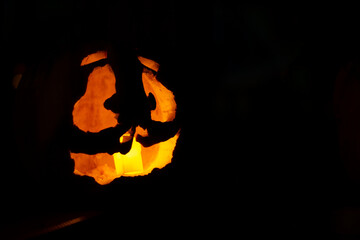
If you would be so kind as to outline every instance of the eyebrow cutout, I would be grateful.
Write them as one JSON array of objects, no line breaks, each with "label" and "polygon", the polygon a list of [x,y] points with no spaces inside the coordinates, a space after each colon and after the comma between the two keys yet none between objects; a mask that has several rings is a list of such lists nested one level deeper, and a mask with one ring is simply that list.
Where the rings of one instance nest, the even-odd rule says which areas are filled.
[{"label": "eyebrow cutout", "polygon": [[142,64],[148,68],[156,72],[158,72],[160,65],[156,62],[150,59],[142,57],[143,56],[138,56],[138,58],[141,63]]},{"label": "eyebrow cutout", "polygon": [[80,66],[84,66],[100,60],[108,58],[107,57],[107,51],[99,51],[95,53],[89,55],[83,59]]}]

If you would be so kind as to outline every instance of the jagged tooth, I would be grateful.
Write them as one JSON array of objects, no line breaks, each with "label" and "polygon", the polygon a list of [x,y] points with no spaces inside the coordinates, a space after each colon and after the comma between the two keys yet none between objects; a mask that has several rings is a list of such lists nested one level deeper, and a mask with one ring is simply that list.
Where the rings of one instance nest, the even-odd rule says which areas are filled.
[{"label": "jagged tooth", "polygon": [[123,143],[131,141],[133,137],[133,132],[134,134],[133,128],[130,128],[129,130],[122,135],[119,139],[120,143]]}]

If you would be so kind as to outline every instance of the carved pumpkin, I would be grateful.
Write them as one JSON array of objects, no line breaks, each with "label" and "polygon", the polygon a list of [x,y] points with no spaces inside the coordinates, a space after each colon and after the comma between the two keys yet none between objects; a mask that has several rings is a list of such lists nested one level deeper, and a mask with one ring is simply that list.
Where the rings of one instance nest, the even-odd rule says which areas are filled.
[{"label": "carved pumpkin", "polygon": [[[71,158],[75,161],[74,173],[78,175],[85,175],[93,177],[100,184],[108,184],[116,178],[123,176],[140,176],[149,174],[154,168],[162,168],[171,162],[172,157],[175,146],[180,133],[179,127],[174,133],[167,137],[161,137],[156,141],[152,135],[156,130],[151,130],[151,126],[145,124],[145,127],[140,125],[128,124],[121,122],[123,116],[110,110],[106,106],[107,101],[117,94],[116,85],[116,78],[113,70],[109,63],[105,63],[107,59],[107,51],[99,51],[84,58],[81,63],[81,67],[87,67],[92,66],[95,62],[105,61],[102,66],[97,66],[92,69],[88,79],[85,93],[74,105],[72,114],[74,127],[80,134],[86,136],[75,138],[75,142],[87,140],[89,149],[86,153],[81,149],[74,148],[70,149]],[[153,102],[150,110],[151,124],[156,127],[153,129],[159,128],[163,125],[172,125],[176,116],[176,104],[174,94],[168,89],[158,80],[157,75],[159,68],[159,64],[152,60],[138,56],[138,60],[142,67],[141,79],[136,79],[136,81],[142,81],[142,85],[144,93],[148,99]],[[92,140],[93,139],[116,138],[115,148],[111,147],[105,150],[96,146],[101,140]],[[109,150],[110,148],[119,150]]]}]

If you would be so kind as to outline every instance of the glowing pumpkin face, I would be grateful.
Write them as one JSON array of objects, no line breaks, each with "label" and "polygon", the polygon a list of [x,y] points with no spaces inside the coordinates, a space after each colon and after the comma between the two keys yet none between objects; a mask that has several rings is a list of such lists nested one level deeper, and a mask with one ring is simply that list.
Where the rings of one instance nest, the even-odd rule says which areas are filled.
[{"label": "glowing pumpkin face", "polygon": [[[103,104],[116,93],[116,79],[113,70],[109,64],[104,64],[106,65],[94,67],[88,78],[86,90],[83,96],[75,103],[72,114],[74,127],[86,137],[75,140],[82,141],[85,139],[91,149],[85,153],[81,150],[71,149],[70,154],[75,163],[74,173],[80,175],[85,175],[93,177],[100,184],[108,184],[116,178],[123,176],[140,176],[148,174],[155,168],[162,168],[171,162],[172,156],[179,134],[179,128],[170,136],[163,138],[157,136],[157,141],[152,135],[151,124],[146,128],[139,126],[122,124],[118,122],[119,115],[106,108]],[[159,64],[149,59],[139,56],[138,59],[143,66],[142,77],[142,84],[145,95],[150,99],[155,100],[155,108],[150,111],[151,121],[154,126],[159,126],[173,122],[176,114],[176,105],[175,98],[172,92],[159,82],[156,76],[159,69]],[[104,50],[85,57],[81,63],[81,66],[85,66],[107,58],[107,54]],[[95,145],[100,145],[101,140],[110,136],[116,139],[116,143],[113,152],[106,151]]]}]

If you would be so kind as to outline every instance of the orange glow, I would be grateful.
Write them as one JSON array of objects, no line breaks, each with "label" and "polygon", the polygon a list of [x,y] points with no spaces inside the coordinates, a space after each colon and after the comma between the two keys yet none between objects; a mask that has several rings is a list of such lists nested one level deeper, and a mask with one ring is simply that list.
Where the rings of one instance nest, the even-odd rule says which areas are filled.
[{"label": "orange glow", "polygon": [[84,58],[81,63],[81,66],[87,65],[100,60],[108,58],[107,57],[107,52],[105,51],[98,51],[98,52],[91,54]]},{"label": "orange glow", "polygon": [[[176,111],[176,105],[175,98],[172,92],[169,90],[157,80],[155,75],[150,70],[144,69],[142,75],[142,80],[145,92],[148,97],[150,92],[154,95],[156,103],[156,109],[151,111],[151,119],[155,121],[165,122],[169,121],[173,121],[175,119]],[[150,66],[150,68],[157,71],[159,67],[158,64],[151,60],[141,57],[139,57],[140,62],[146,66]]]},{"label": "orange glow", "polygon": [[150,59],[145,58],[141,56],[138,56],[139,61],[145,66],[155,71],[156,72],[158,72],[160,65],[154,61]]},{"label": "orange glow", "polygon": [[[131,149],[128,153],[124,155],[120,153],[116,153],[113,155],[115,162],[116,174],[119,176],[135,176],[146,175],[150,173],[155,168],[162,168],[171,162],[173,151],[180,133],[178,132],[175,136],[164,142],[162,142],[146,148],[141,146],[134,138]],[[140,127],[137,127],[136,131],[135,136],[137,135]]]},{"label": "orange glow", "polygon": [[[171,162],[173,155],[173,151],[176,145],[177,140],[180,134],[180,130],[175,136],[166,141],[155,144],[149,147],[143,147],[136,139],[136,135],[147,136],[148,134],[147,130],[137,126],[133,135],[132,129],[119,137],[119,142],[124,143],[132,140],[132,145],[130,151],[124,155],[119,152],[112,155],[105,153],[98,153],[93,155],[82,153],[74,153],[70,152],[71,157],[75,163],[74,173],[78,175],[85,175],[93,177],[100,185],[107,184],[117,178],[124,176],[142,176],[151,173],[154,168],[162,168]],[[113,127],[117,125],[116,114],[106,109],[103,105],[106,99],[116,93],[115,84],[116,79],[110,65],[107,64],[103,67],[96,67],[89,76],[86,90],[84,95],[75,103],[73,113],[73,123],[81,130],[85,132],[98,132],[109,127]],[[142,76],[142,81],[146,96],[151,92],[154,96],[156,101],[156,109],[151,111],[151,116],[152,120],[164,122],[175,120],[176,108],[176,104],[173,93],[161,84],[152,72],[144,68]],[[106,58],[106,52],[98,52],[84,58],[81,64],[84,65]],[[155,71],[158,71],[159,64],[149,59],[138,57],[141,63]]]},{"label": "orange glow", "polygon": [[98,132],[106,128],[113,127],[117,125],[116,114],[111,111],[106,109],[103,105],[106,99],[110,98],[116,92],[115,87],[115,76],[109,64],[102,67],[96,67],[93,71],[89,76],[86,90],[85,94],[78,100],[74,106],[73,115],[73,121],[76,126],[81,130],[87,132]]}]

